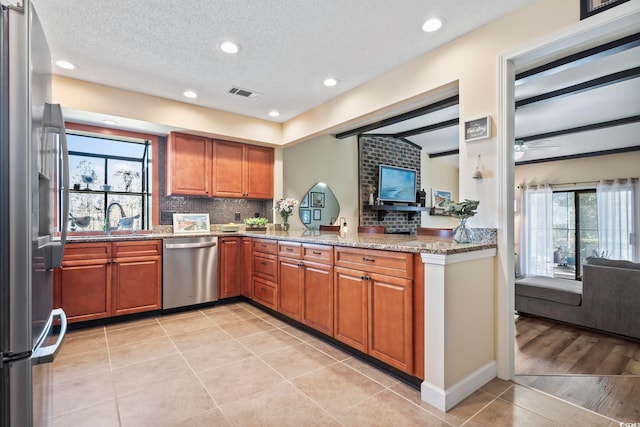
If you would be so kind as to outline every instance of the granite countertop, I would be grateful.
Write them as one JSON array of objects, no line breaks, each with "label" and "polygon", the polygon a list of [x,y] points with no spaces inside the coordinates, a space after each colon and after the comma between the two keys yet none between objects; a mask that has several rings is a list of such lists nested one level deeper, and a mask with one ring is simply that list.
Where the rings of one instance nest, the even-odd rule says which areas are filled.
[{"label": "granite countertop", "polygon": [[334,232],[324,232],[305,230],[291,230],[287,232],[271,230],[265,231],[240,230],[236,232],[223,232],[215,230],[208,234],[181,234],[177,235],[163,228],[158,228],[151,232],[131,234],[120,234],[108,236],[101,234],[96,235],[68,236],[67,241],[71,243],[86,242],[104,242],[117,241],[199,237],[206,236],[244,236],[277,240],[283,240],[307,243],[359,248],[386,250],[402,252],[440,254],[444,255],[497,248],[495,229],[474,229],[477,241],[465,244],[456,243],[452,239],[435,237],[393,234],[366,234],[348,233],[344,235]]}]

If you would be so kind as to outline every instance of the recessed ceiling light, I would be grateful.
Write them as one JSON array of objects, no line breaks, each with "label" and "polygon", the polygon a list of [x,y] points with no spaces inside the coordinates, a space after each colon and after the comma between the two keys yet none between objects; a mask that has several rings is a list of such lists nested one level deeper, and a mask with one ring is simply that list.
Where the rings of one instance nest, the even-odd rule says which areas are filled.
[{"label": "recessed ceiling light", "polygon": [[230,41],[226,41],[222,43],[221,42],[220,48],[223,52],[231,54],[236,54],[239,50],[239,46],[235,43]]},{"label": "recessed ceiling light", "polygon": [[279,111],[273,110],[269,112],[269,116],[274,117],[279,117],[280,115]]},{"label": "recessed ceiling light", "polygon": [[64,60],[59,60],[54,63],[58,66],[58,67],[69,70],[73,70],[77,68],[78,67],[74,64],[68,61]]},{"label": "recessed ceiling light", "polygon": [[193,99],[198,97],[197,93],[191,90],[187,90],[183,92],[183,94],[185,97]]},{"label": "recessed ceiling light", "polygon": [[103,123],[109,125],[114,125],[118,123],[112,120],[103,120]]},{"label": "recessed ceiling light", "polygon": [[422,27],[422,30],[426,32],[433,32],[439,30],[444,24],[444,19],[439,17],[433,17],[435,18],[430,18],[426,20]]},{"label": "recessed ceiling light", "polygon": [[323,85],[327,87],[332,87],[337,85],[338,84],[338,80],[334,78],[328,78],[323,81]]}]

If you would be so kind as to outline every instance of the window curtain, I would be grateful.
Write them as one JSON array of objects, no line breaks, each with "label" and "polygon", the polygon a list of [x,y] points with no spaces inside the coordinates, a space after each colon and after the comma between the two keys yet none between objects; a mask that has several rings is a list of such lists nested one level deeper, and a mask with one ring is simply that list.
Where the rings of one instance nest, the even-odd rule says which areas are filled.
[{"label": "window curtain", "polygon": [[527,186],[522,184],[520,193],[521,215],[520,238],[520,273],[527,276],[535,275],[554,277],[553,255],[553,240],[552,221],[553,193],[550,185]]},{"label": "window curtain", "polygon": [[599,252],[604,253],[607,258],[614,259],[628,260],[638,262],[639,258],[638,247],[638,231],[640,227],[640,187],[637,179],[617,179],[613,181],[601,181],[597,186],[596,190],[598,217]]}]

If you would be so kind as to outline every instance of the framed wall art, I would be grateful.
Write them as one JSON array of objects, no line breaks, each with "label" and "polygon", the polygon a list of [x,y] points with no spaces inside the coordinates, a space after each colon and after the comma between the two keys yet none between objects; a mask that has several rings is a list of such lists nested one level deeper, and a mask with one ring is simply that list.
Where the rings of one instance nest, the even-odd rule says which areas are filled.
[{"label": "framed wall art", "polygon": [[311,222],[311,211],[308,209],[301,209],[299,210],[301,221],[304,224],[310,224]]},{"label": "framed wall art", "polygon": [[626,2],[630,0],[580,0],[580,19],[582,20],[591,16],[595,14],[599,13]]},{"label": "framed wall art", "polygon": [[472,141],[479,140],[491,137],[491,116],[486,116],[480,118],[467,121],[464,122],[465,141],[468,142]]},{"label": "framed wall art", "polygon": [[321,221],[321,209],[313,209],[313,220],[316,221]]},{"label": "framed wall art", "polygon": [[189,214],[173,214],[173,230],[174,234],[192,234],[197,233],[199,234],[210,233],[210,229],[209,214]]},{"label": "framed wall art", "polygon": [[310,195],[311,195],[311,199],[310,203],[312,208],[324,208],[325,204],[325,193],[321,192],[311,192]]}]

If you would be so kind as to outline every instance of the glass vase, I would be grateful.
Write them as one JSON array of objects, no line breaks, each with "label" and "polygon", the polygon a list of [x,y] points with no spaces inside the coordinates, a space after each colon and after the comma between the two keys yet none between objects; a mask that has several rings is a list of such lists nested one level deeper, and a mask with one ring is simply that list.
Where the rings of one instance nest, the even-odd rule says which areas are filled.
[{"label": "glass vase", "polygon": [[466,220],[469,218],[459,218],[459,225],[454,228],[454,232],[453,237],[454,241],[458,243],[468,243],[472,242],[473,236],[472,230],[466,227]]},{"label": "glass vase", "polygon": [[286,231],[285,232],[289,231],[290,225],[288,221],[288,215],[285,215],[281,214],[282,223],[281,226],[282,231]]}]

